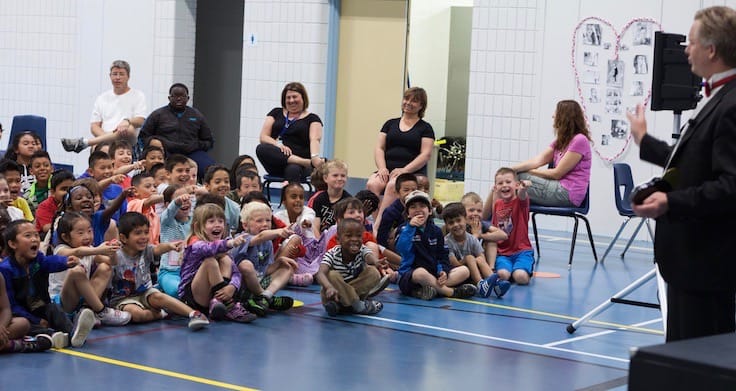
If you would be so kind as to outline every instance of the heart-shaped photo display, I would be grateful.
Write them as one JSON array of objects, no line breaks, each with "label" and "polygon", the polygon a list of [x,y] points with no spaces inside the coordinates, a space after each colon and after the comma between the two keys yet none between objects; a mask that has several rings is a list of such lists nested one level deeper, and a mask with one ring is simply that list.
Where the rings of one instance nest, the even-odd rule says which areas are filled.
[{"label": "heart-shaped photo display", "polygon": [[574,30],[572,50],[572,64],[580,102],[586,117],[593,142],[593,149],[600,158],[612,163],[625,152],[631,140],[628,122],[625,115],[627,110],[633,110],[638,103],[647,104],[650,98],[654,47],[654,31],[661,30],[661,25],[653,19],[645,18],[632,19],[618,33],[611,23],[598,17],[589,17],[582,20]]}]

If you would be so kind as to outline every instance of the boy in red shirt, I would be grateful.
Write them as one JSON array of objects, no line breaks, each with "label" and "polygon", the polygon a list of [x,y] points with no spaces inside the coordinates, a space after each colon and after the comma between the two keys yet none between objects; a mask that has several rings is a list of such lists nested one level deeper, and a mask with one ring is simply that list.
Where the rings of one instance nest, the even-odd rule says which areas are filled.
[{"label": "boy in red shirt", "polygon": [[531,185],[530,181],[519,181],[514,170],[504,167],[498,170],[495,175],[495,185],[493,191],[498,197],[494,204],[493,210],[492,225],[502,230],[508,235],[508,239],[498,242],[498,253],[495,264],[495,270],[498,276],[498,280],[493,289],[498,297],[502,297],[510,287],[510,278],[520,285],[528,284],[533,272],[534,256],[528,233],[528,228],[530,201],[527,195],[527,187]]}]

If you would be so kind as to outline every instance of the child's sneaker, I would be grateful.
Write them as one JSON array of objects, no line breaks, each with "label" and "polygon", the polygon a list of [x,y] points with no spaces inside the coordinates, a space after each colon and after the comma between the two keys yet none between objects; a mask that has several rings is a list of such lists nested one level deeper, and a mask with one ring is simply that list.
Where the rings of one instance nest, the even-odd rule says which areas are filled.
[{"label": "child's sneaker", "polygon": [[61,141],[63,148],[68,152],[73,152],[78,153],[86,149],[88,145],[85,143],[83,138],[70,139],[68,138],[62,138]]},{"label": "child's sneaker", "polygon": [[277,311],[284,311],[289,309],[293,307],[294,302],[293,298],[286,296],[275,296],[268,302],[270,308]]},{"label": "child's sneaker", "polygon": [[188,328],[194,331],[198,330],[208,325],[209,325],[209,321],[206,316],[199,311],[194,311],[189,317]]},{"label": "child's sneaker", "polygon": [[313,278],[312,274],[307,273],[303,273],[299,274],[293,274],[289,281],[289,284],[296,286],[306,286],[304,287],[311,285],[313,282]]},{"label": "child's sneaker", "polygon": [[324,306],[325,310],[329,316],[334,317],[338,315],[339,311],[339,306],[337,302],[333,301],[329,301],[324,304]]},{"label": "child's sneaker", "polygon": [[391,277],[391,274],[385,274],[375,286],[370,289],[367,295],[368,297],[372,297],[376,295],[382,291],[389,285]]},{"label": "child's sneaker", "polygon": [[433,288],[429,286],[421,286],[413,291],[413,296],[423,300],[431,300],[437,296],[437,291]]},{"label": "child's sneaker", "polygon": [[267,314],[267,310],[269,306],[268,302],[264,296],[258,296],[248,299],[242,303],[246,310],[260,317],[265,317]]},{"label": "child's sneaker", "polygon": [[52,346],[57,349],[67,348],[65,347],[69,346],[69,335],[68,333],[60,332],[56,332],[51,335],[52,342]]},{"label": "child's sneaker", "polygon": [[110,308],[111,307],[106,307],[100,312],[95,314],[96,320],[99,320],[102,325],[111,326],[121,326],[125,325],[130,322],[131,316],[129,312],[122,311]]},{"label": "child's sneaker", "polygon": [[490,296],[498,281],[498,275],[494,273],[488,277],[478,282],[477,287],[477,295],[481,297],[486,298]]},{"label": "child's sneaker", "polygon": [[51,337],[46,334],[39,334],[34,337],[30,337],[28,336],[21,339],[13,340],[13,344],[12,351],[17,352],[25,353],[29,353],[40,352],[45,351],[51,348],[53,343]]},{"label": "child's sneaker", "polygon": [[497,296],[499,298],[503,297],[509,289],[511,285],[512,284],[508,281],[504,280],[500,280],[494,288],[494,292]]},{"label": "child's sneaker", "polygon": [[383,306],[384,305],[380,302],[375,300],[372,300],[368,299],[364,301],[364,306],[365,306],[364,310],[355,313],[357,314],[368,315],[372,315],[376,314],[382,310]]},{"label": "child's sneaker", "polygon": [[211,319],[216,320],[220,320],[224,319],[226,314],[228,311],[226,306],[219,300],[215,298],[211,298],[209,305],[209,314]]},{"label": "child's sneaker", "polygon": [[477,289],[475,285],[469,284],[463,284],[453,289],[452,297],[457,298],[465,299],[471,297],[476,294]]},{"label": "child's sneaker", "polygon": [[235,302],[225,314],[225,318],[236,322],[243,323],[247,323],[251,322],[257,318],[256,315],[249,312],[244,308],[240,302]]},{"label": "child's sneaker", "polygon": [[90,308],[84,308],[78,311],[74,319],[72,332],[70,342],[72,347],[78,348],[84,345],[85,342],[88,335],[94,326],[95,322],[95,314]]}]

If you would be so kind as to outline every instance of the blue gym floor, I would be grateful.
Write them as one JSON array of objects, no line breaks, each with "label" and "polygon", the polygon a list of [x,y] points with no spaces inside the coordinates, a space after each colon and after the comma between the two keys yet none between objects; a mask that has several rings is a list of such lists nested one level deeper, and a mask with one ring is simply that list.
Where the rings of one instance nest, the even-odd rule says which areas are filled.
[{"label": "blue gym floor", "polygon": [[[565,327],[652,269],[652,251],[648,243],[636,243],[621,261],[621,246],[614,249],[603,264],[595,264],[584,232],[578,238],[572,270],[568,271],[569,233],[543,231],[540,240],[542,253],[535,270],[548,276],[534,278],[528,287],[513,286],[504,298],[464,300],[444,299],[425,301],[400,295],[395,284],[376,297],[385,304],[378,316],[327,316],[320,303],[318,285],[284,291],[304,304],[284,313],[274,313],[251,324],[215,323],[200,332],[189,332],[184,319],[115,328],[94,329],[83,348],[32,354],[0,355],[3,390],[68,389],[72,390],[175,389],[354,390],[447,390],[451,389],[548,390],[602,390],[626,388],[630,348],[664,342],[659,310],[615,304],[579,327],[575,334],[568,334]],[[653,279],[632,293],[628,298],[656,303],[656,289]],[[611,239],[598,237],[597,246],[600,256]]]}]

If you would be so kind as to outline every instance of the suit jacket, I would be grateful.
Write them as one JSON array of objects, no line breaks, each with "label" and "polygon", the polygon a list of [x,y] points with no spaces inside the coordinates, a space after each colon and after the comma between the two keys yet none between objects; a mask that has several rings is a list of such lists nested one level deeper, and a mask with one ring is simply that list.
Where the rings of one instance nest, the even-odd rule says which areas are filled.
[{"label": "suit jacket", "polygon": [[[656,258],[665,281],[681,288],[699,290],[736,290],[736,201],[736,82],[730,82],[719,90],[690,123],[671,159],[670,167],[676,167],[679,177],[668,197],[669,211],[657,219],[654,249]],[[673,149],[666,143],[647,135],[640,142],[640,158],[664,167]]]}]

